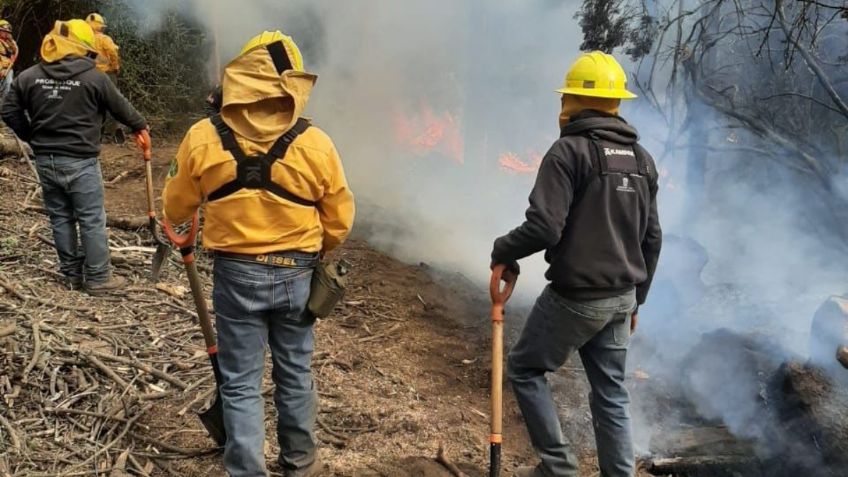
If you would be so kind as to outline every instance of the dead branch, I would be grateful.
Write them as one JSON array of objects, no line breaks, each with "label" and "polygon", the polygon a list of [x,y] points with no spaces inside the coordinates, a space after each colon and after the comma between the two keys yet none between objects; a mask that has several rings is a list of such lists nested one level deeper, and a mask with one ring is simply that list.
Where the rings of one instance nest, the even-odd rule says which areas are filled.
[{"label": "dead branch", "polygon": [[111,368],[106,365],[96,357],[86,352],[80,352],[81,355],[96,368],[113,381],[120,386],[121,390],[125,390],[130,388],[129,384],[124,380]]},{"label": "dead branch", "polygon": [[775,9],[779,23],[787,39],[801,55],[807,65],[815,75],[821,85],[831,98],[844,117],[848,118],[848,106],[837,92],[828,76],[821,67],[819,63],[805,46],[801,44],[792,32],[787,22],[783,4],[784,0],[775,0]]},{"label": "dead branch", "polygon": [[41,340],[39,330],[39,323],[34,320],[31,323],[31,327],[34,345],[31,359],[22,373],[24,383],[27,383],[29,374],[37,363],[41,353]]},{"label": "dead branch", "polygon": [[16,332],[16,322],[11,322],[7,324],[0,325],[0,338],[3,338],[12,335]]},{"label": "dead branch", "polygon": [[447,458],[443,445],[440,442],[437,453],[436,462],[442,465],[451,472],[454,477],[469,477],[465,473],[460,470],[456,465]]},{"label": "dead branch", "polygon": [[0,413],[0,425],[5,429],[9,436],[9,439],[12,445],[15,450],[20,452],[22,449],[22,444],[20,439],[19,434],[9,421]]},{"label": "dead branch", "polygon": [[183,381],[169,374],[159,370],[142,362],[137,359],[118,356],[112,354],[100,352],[95,350],[85,351],[95,357],[132,366],[146,373],[168,382],[184,390],[190,386]]}]

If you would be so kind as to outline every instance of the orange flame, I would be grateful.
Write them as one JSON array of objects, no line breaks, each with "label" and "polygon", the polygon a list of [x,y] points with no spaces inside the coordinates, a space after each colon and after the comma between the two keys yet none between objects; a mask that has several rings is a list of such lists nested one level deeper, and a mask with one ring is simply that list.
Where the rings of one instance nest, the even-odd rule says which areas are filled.
[{"label": "orange flame", "polygon": [[511,152],[507,152],[501,155],[499,159],[499,164],[501,169],[507,172],[515,174],[534,174],[540,167],[542,160],[542,155],[536,151],[531,151],[526,154],[527,158],[523,159],[518,154]]},{"label": "orange flame", "polygon": [[460,164],[464,162],[463,150],[464,145],[460,130],[459,122],[455,116],[447,111],[438,116],[428,105],[422,103],[420,110],[417,114],[410,116],[398,113],[396,123],[396,135],[398,143],[409,148],[416,154],[422,156],[429,153],[438,152]]}]

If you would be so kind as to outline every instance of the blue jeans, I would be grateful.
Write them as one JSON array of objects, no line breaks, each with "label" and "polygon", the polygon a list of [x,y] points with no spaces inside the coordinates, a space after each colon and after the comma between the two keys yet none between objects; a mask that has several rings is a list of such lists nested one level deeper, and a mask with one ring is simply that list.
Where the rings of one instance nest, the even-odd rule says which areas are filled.
[{"label": "blue jeans", "polygon": [[602,477],[631,477],[635,470],[635,459],[632,441],[628,392],[624,385],[626,357],[630,334],[631,313],[636,309],[635,292],[611,298],[586,301],[567,300],[548,286],[538,299],[528,318],[521,335],[508,357],[508,374],[534,446],[541,458],[543,472],[554,477],[576,477],[578,473],[578,461],[564,437],[553,397],[545,373],[557,371],[575,351],[579,352],[591,387],[590,401],[600,468]]},{"label": "blue jeans", "polygon": [[264,452],[265,431],[264,418],[264,402],[261,393],[266,344],[270,344],[273,365],[272,375],[275,386],[274,399],[278,415],[277,432],[280,449],[279,463],[285,469],[293,471],[310,466],[315,459],[316,443],[314,428],[317,416],[317,398],[311,374],[311,361],[314,343],[313,330],[314,318],[307,310],[311,279],[318,258],[311,254],[289,253],[285,255],[298,259],[298,268],[283,268],[229,259],[219,256],[215,259],[213,296],[219,346],[218,358],[222,376],[221,394],[227,438],[224,455],[225,467],[232,477],[267,476]]},{"label": "blue jeans", "polygon": [[58,255],[61,271],[71,282],[80,282],[84,279],[92,284],[107,281],[110,277],[110,259],[104,202],[104,192],[100,165],[97,158],[84,159],[56,156],[36,156],[36,166],[42,187],[44,204],[50,218],[55,245]]}]

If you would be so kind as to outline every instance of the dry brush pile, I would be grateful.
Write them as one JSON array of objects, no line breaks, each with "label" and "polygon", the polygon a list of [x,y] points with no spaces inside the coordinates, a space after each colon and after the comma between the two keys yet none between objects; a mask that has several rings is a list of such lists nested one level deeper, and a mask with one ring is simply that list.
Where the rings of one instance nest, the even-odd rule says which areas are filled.
[{"label": "dry brush pile", "polygon": [[119,477],[130,471],[135,475],[150,475],[156,466],[167,468],[167,460],[215,452],[211,447],[184,448],[167,443],[169,435],[185,431],[181,427],[164,424],[142,424],[159,422],[151,412],[157,401],[181,399],[189,402],[177,414],[184,415],[211,395],[213,380],[185,290],[177,285],[145,283],[151,249],[144,244],[149,240],[138,232],[112,230],[110,241],[115,264],[132,283],[121,296],[95,298],[67,290],[58,280],[48,224],[37,203],[38,187],[25,166],[5,163],[0,170],[5,199],[0,207],[0,364],[0,476],[94,475],[108,473]]}]

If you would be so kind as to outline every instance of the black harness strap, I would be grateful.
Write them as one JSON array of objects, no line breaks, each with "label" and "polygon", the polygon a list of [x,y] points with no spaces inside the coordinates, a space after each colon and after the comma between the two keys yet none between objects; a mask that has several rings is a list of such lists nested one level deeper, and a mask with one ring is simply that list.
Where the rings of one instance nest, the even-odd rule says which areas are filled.
[{"label": "black harness strap", "polygon": [[292,63],[286,52],[285,48],[282,41],[278,41],[268,45],[266,47],[272,59],[278,74],[282,75],[285,71],[293,69]]},{"label": "black harness strap", "polygon": [[247,156],[238,144],[232,130],[223,120],[220,114],[212,116],[211,120],[221,139],[223,148],[232,154],[237,164],[237,174],[236,179],[223,185],[208,196],[208,201],[215,201],[233,194],[243,189],[262,189],[291,202],[308,207],[317,207],[316,202],[299,197],[273,181],[271,172],[274,162],[283,159],[292,143],[311,126],[304,118],[299,118],[295,125],[275,142],[268,152],[260,156]]}]

